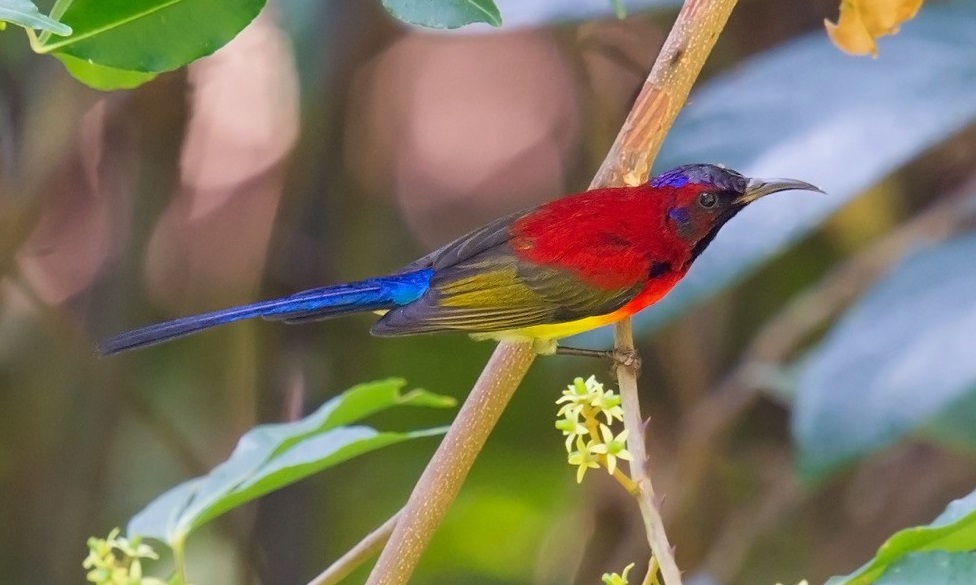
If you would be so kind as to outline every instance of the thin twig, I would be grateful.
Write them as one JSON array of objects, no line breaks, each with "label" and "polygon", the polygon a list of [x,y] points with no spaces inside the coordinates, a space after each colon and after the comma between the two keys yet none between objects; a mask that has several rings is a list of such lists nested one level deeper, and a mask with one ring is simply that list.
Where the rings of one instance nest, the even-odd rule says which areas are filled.
[{"label": "thin twig", "polygon": [[[641,416],[635,369],[621,365],[616,369],[624,414],[624,425],[628,430],[627,447],[633,458],[631,466],[631,476],[638,486],[637,499],[651,550],[660,567],[665,585],[681,584],[681,578],[665,531],[648,469],[645,442],[644,424]],[[633,350],[632,340],[633,336],[631,320],[627,319],[617,324],[615,335],[615,344],[618,349]]]},{"label": "thin twig", "polygon": [[352,548],[344,554],[325,570],[310,581],[307,585],[334,585],[338,583],[374,555],[378,553],[388,541],[400,516],[399,511],[383,524],[371,532]]},{"label": "thin twig", "polygon": [[[619,166],[597,175],[594,184],[620,183],[637,184],[646,181],[652,163],[666,134],[684,103],[705,61],[737,0],[686,0],[670,33],[626,121],[611,150],[611,157],[621,162]],[[659,564],[665,585],[681,585],[681,577],[666,535],[647,466],[645,429],[641,415],[635,368],[617,367],[617,376],[625,414],[625,426],[628,430],[628,449],[634,457],[631,473],[641,490],[638,501],[652,553]],[[617,350],[632,351],[634,345],[631,321],[627,318],[616,325],[615,342]]]}]

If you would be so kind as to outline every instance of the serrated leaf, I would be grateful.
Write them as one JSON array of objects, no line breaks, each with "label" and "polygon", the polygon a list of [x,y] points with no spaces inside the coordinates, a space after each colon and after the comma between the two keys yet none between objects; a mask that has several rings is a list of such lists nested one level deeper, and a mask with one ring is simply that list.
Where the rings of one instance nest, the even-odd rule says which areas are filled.
[{"label": "serrated leaf", "polygon": [[452,29],[475,23],[484,23],[497,27],[502,25],[501,14],[492,0],[382,0],[382,4],[391,15],[406,23],[436,29]]},{"label": "serrated leaf", "polygon": [[859,456],[885,446],[911,432],[970,397],[976,386],[976,362],[973,358],[973,341],[976,337],[976,267],[971,260],[976,256],[976,236],[966,236],[919,252],[904,260],[891,274],[876,284],[831,330],[817,349],[810,353],[797,379],[797,398],[794,404],[792,430],[798,448],[800,472],[809,477],[818,477]]},{"label": "serrated leaf", "polygon": [[454,405],[453,399],[418,390],[402,394],[403,380],[391,379],[357,386],[324,404],[312,414],[299,421],[259,426],[244,434],[229,458],[206,475],[183,483],[166,492],[133,517],[128,526],[128,534],[156,538],[173,546],[184,541],[193,530],[222,514],[249,501],[364,453],[411,439],[443,434],[447,427],[407,432],[381,432],[366,426],[348,424],[385,409],[401,405],[438,407]]},{"label": "serrated leaf", "polygon": [[[910,528],[897,532],[882,545],[872,560],[850,575],[833,577],[828,581],[826,585],[869,585],[873,583],[888,585],[895,585],[895,583],[935,585],[943,583],[956,585],[954,581],[923,580],[911,581],[897,581],[898,575],[885,573],[891,568],[900,565],[903,569],[907,566],[898,564],[903,561],[910,562],[912,571],[923,566],[930,566],[932,558],[918,561],[908,561],[909,555],[937,551],[951,553],[976,550],[976,490],[968,495],[949,504],[945,511],[929,525]],[[878,580],[883,574],[890,581]],[[972,583],[972,572],[969,580],[959,583]],[[952,560],[961,563],[970,561]]]},{"label": "serrated leaf", "polygon": [[72,35],[72,28],[41,13],[33,2],[26,0],[0,0],[0,21],[8,22],[29,29],[36,29],[63,36]]},{"label": "serrated leaf", "polygon": [[158,73],[175,69],[214,52],[235,37],[263,8],[265,0],[74,0],[61,17],[62,22],[72,27],[74,33],[68,38],[43,38],[39,51],[64,54],[86,62],[109,68],[135,72]]},{"label": "serrated leaf", "polygon": [[841,54],[820,31],[755,57],[695,91],[669,135],[656,164],[657,172],[687,162],[719,162],[752,176],[790,177],[805,180],[824,188],[828,196],[800,192],[771,196],[747,208],[727,225],[670,294],[639,316],[634,325],[643,332],[660,326],[703,299],[733,283],[809,232],[858,194],[905,163],[976,120],[976,100],[972,99],[976,78],[976,8],[971,1],[927,6],[905,30],[886,45],[883,58],[876,60],[853,59]]}]

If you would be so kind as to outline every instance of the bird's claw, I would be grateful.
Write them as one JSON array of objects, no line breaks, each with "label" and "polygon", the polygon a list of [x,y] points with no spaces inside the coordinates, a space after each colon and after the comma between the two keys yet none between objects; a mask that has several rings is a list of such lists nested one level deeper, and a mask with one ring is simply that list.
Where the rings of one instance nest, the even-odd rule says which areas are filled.
[{"label": "bird's claw", "polygon": [[556,346],[552,352],[556,354],[589,357],[608,358],[612,363],[611,368],[611,375],[616,375],[616,369],[619,367],[631,368],[636,371],[639,371],[641,367],[641,359],[638,353],[635,349],[627,349],[617,348],[605,351],[561,346]]},{"label": "bird's claw", "polygon": [[636,371],[640,371],[642,363],[639,353],[634,349],[615,348],[607,353],[608,357],[614,362],[612,369],[615,373],[616,368],[620,366],[632,369]]}]

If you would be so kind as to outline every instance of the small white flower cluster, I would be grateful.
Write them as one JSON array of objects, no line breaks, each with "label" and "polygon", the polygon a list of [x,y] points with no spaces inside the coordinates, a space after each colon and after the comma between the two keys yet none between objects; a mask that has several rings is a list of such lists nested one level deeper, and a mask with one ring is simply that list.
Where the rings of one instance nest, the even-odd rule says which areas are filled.
[{"label": "small white flower cluster", "polygon": [[119,537],[120,529],[114,528],[106,539],[89,538],[87,542],[89,553],[83,564],[83,568],[88,569],[86,577],[88,581],[97,585],[165,585],[164,581],[151,577],[144,577],[142,573],[142,559],[158,560],[158,555],[150,546],[141,543],[139,538],[129,539]]},{"label": "small white flower cluster", "polygon": [[[626,448],[627,430],[623,431],[615,436],[610,427],[615,421],[623,421],[623,411],[620,405],[620,397],[611,390],[606,390],[592,375],[587,381],[577,377],[564,391],[556,403],[562,405],[557,414],[558,418],[555,425],[566,437],[565,445],[568,453],[568,462],[577,467],[577,481],[581,482],[587,470],[593,468],[605,467],[611,475],[616,475],[618,459],[629,461],[633,458]],[[605,423],[600,420],[601,416],[605,419]]]}]

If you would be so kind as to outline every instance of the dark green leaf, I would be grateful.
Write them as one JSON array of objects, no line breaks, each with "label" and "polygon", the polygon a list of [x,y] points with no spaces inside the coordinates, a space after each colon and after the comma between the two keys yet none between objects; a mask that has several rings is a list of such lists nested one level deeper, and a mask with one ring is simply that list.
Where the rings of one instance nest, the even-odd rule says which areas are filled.
[{"label": "dark green leaf", "polygon": [[656,165],[657,171],[687,162],[719,162],[754,176],[784,176],[806,180],[826,189],[828,196],[799,192],[777,195],[756,203],[728,224],[671,294],[641,316],[637,324],[645,328],[658,326],[707,296],[734,282],[811,230],[863,190],[976,119],[976,99],[972,99],[976,78],[976,3],[959,1],[946,4],[928,3],[915,20],[887,42],[880,59],[853,59],[836,50],[822,30],[753,59],[696,91],[669,136]]},{"label": "dark green leaf", "polygon": [[973,358],[973,341],[976,337],[976,251],[976,236],[966,236],[913,255],[869,291],[829,333],[820,346],[810,355],[798,377],[797,395],[793,412],[793,433],[798,447],[801,472],[809,476],[820,476],[849,460],[896,441],[967,398],[976,387],[976,362]]},{"label": "dark green leaf", "polygon": [[105,67],[137,72],[158,73],[175,69],[214,52],[228,42],[256,17],[264,5],[265,0],[74,0],[60,19],[75,30],[69,38],[44,38],[40,51],[67,55]]},{"label": "dark green leaf", "polygon": [[55,54],[72,76],[92,88],[104,91],[134,88],[155,78],[157,74],[117,69],[102,66],[78,59],[66,54]]},{"label": "dark green leaf", "polygon": [[[621,12],[632,14],[644,11],[676,8],[682,4],[682,0],[576,0],[560,2],[549,0],[494,0],[503,16],[506,28],[515,27],[536,27],[565,22],[574,22],[620,16]],[[471,29],[476,30],[478,26]]]},{"label": "dark green leaf", "polygon": [[37,6],[28,0],[0,0],[0,21],[6,21],[30,29],[37,29],[64,36],[70,35],[73,31],[70,27],[39,12]]},{"label": "dark green leaf", "polygon": [[173,545],[183,542],[188,534],[206,522],[244,503],[361,454],[410,439],[442,434],[446,427],[401,433],[381,432],[365,426],[343,426],[376,412],[399,405],[438,407],[454,405],[453,399],[417,390],[402,395],[403,380],[393,379],[357,386],[324,404],[315,412],[300,421],[258,426],[244,435],[228,460],[214,468],[208,475],[185,482],[167,491],[130,520],[128,534],[156,538]]},{"label": "dark green leaf", "polygon": [[[931,559],[907,561],[908,554],[938,551],[953,553],[976,550],[976,491],[949,504],[945,511],[929,525],[905,529],[894,534],[880,547],[875,557],[868,563],[850,575],[834,577],[828,581],[827,585],[869,585],[873,583],[891,585],[896,583],[934,585],[943,583],[956,585],[957,581],[944,581],[923,579],[915,581],[898,581],[899,573],[886,573],[890,567],[902,566],[902,575],[910,566],[913,575],[915,570],[928,564]],[[951,563],[957,568],[965,565],[954,563],[965,563],[970,561],[951,559]],[[890,581],[878,580],[883,573]],[[973,572],[969,572],[970,580],[958,583],[971,583]],[[907,564],[898,564],[904,560]],[[952,575],[951,571],[943,575]]]},{"label": "dark green leaf", "polygon": [[446,29],[451,29],[474,23],[486,23],[496,27],[501,26],[502,22],[500,13],[492,0],[382,0],[382,4],[391,15],[404,22],[429,28]]}]

